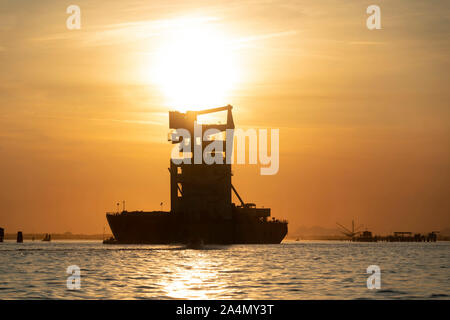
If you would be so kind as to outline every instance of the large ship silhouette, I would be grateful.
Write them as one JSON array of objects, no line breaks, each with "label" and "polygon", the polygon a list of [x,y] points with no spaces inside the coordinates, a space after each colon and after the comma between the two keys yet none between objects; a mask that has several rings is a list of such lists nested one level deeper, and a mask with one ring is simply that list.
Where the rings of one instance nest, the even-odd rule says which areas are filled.
[{"label": "large ship silhouette", "polygon": [[[114,237],[104,243],[135,244],[148,244],[195,243],[200,242],[206,244],[279,244],[287,234],[287,221],[271,218],[271,208],[259,208],[253,203],[245,203],[231,182],[232,173],[230,162],[225,160],[221,163],[206,164],[202,156],[200,163],[175,162],[171,158],[170,165],[170,186],[171,208],[170,212],[160,211],[135,211],[131,212],[125,211],[105,214]],[[231,156],[226,149],[227,140],[233,142],[233,135],[229,136],[228,132],[233,132],[234,124],[232,113],[232,105],[199,111],[188,111],[184,113],[173,111],[169,112],[169,127],[173,130],[185,129],[194,137],[194,126],[198,127],[197,116],[223,111],[227,111],[227,124],[201,124],[202,133],[209,129],[216,129],[216,132],[227,132],[226,138],[220,140],[224,147],[220,155],[226,159]],[[206,147],[215,140],[199,141],[195,140],[190,143],[190,148],[199,147],[203,156]],[[232,201],[233,191],[241,203],[236,205]],[[174,144],[186,143],[180,139],[175,141],[168,139]],[[215,151],[211,152],[216,157]]]}]

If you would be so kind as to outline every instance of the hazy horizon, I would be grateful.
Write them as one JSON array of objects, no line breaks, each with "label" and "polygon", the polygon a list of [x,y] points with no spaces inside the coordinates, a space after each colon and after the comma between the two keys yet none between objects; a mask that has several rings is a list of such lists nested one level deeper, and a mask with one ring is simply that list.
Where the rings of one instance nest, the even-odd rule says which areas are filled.
[{"label": "hazy horizon", "polygon": [[[285,240],[296,238],[300,236],[313,237],[338,237],[336,236],[349,239],[349,237],[344,235],[341,228],[328,228],[315,225],[313,226],[300,226],[293,230],[291,229],[286,236]],[[69,237],[73,236],[77,238],[84,236],[90,237],[97,236],[102,236],[107,237],[112,236],[111,231],[105,227],[105,233],[73,233],[69,231],[61,232],[46,232],[42,231],[34,232],[24,232],[21,230],[16,230],[23,232],[24,237],[27,237],[35,235],[44,235],[48,233],[52,235],[65,236]],[[16,239],[17,234],[15,230],[12,232],[5,230],[5,239],[14,240]],[[446,237],[450,236],[450,227],[440,229],[438,236]],[[408,232],[417,233],[424,235],[436,230],[428,230],[426,229],[422,230],[418,229],[416,230],[407,230]],[[398,231],[398,230],[389,233],[376,233],[373,235],[382,236],[386,236]],[[351,225],[347,225],[346,227],[351,229]],[[359,228],[363,231],[367,228]],[[406,231],[402,229],[401,232]]]},{"label": "hazy horizon", "polygon": [[[126,199],[127,210],[153,210],[170,210],[168,165],[172,146],[167,140],[169,110],[232,105],[237,128],[280,128],[280,165],[278,175],[260,176],[259,166],[234,165],[233,183],[245,201],[272,208],[272,217],[289,220],[289,233],[303,226],[318,226],[335,229],[336,222],[349,226],[352,220],[379,235],[397,231],[427,232],[450,228],[450,156],[449,71],[450,34],[449,25],[450,1],[336,1],[177,1],[75,1],[81,9],[81,30],[68,30],[66,7],[73,3],[62,1],[22,1],[0,0],[0,204],[0,225],[7,232],[101,234],[106,224],[105,212],[116,210],[116,203]],[[192,62],[190,73],[195,74],[198,51],[223,52],[209,62],[212,70],[224,76],[201,82],[200,89],[188,86],[190,74],[177,78],[177,71]],[[377,3],[381,8],[382,30],[367,30],[366,7]],[[187,54],[191,62],[171,53]],[[179,105],[181,97],[186,100],[188,105]]]}]

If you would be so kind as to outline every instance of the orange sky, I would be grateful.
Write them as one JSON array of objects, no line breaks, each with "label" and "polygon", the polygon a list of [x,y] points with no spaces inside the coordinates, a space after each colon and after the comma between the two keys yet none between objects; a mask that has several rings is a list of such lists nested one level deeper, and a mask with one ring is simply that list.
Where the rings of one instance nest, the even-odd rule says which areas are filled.
[{"label": "orange sky", "polygon": [[[450,227],[450,143],[448,74],[449,66],[449,1],[443,1],[258,1],[75,1],[0,1],[0,225],[8,232],[65,232],[102,233],[106,224],[105,211],[114,210],[116,202],[125,199],[129,210],[158,210],[160,201],[169,211],[169,178],[167,170],[171,148],[167,142],[168,110],[187,106],[173,106],[182,98],[205,104],[195,108],[232,104],[236,125],[242,128],[280,128],[280,170],[276,176],[260,176],[258,166],[235,166],[233,183],[245,200],[272,208],[272,215],[290,220],[290,231],[302,226],[321,226],[333,229],[337,221],[348,225],[354,219],[376,233],[399,231],[431,231]],[[382,30],[368,30],[366,26],[366,7],[377,3],[381,8]],[[67,8],[71,3],[79,5],[82,13],[81,30],[66,30]],[[221,52],[211,60],[206,71],[196,64],[205,62],[205,52]],[[179,73],[186,65],[199,72],[195,79]],[[187,83],[191,97],[174,95]],[[195,86],[205,75],[212,79]],[[180,80],[172,87],[171,75]],[[196,91],[214,93],[210,97]]]}]

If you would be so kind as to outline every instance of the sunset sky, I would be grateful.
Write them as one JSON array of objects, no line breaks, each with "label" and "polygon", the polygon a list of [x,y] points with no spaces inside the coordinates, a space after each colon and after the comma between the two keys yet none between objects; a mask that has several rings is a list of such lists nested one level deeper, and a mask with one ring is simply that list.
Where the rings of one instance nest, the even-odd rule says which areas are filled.
[{"label": "sunset sky", "polygon": [[[259,165],[234,166],[233,183],[245,201],[272,208],[272,216],[288,219],[291,233],[301,226],[335,227],[337,222],[349,225],[352,219],[376,233],[399,231],[427,232],[450,227],[450,116],[449,99],[450,1],[370,0],[262,1],[258,0],[194,1],[187,0],[103,1],[70,0],[64,1],[0,0],[0,225],[8,232],[45,232],[102,233],[106,224],[105,211],[114,211],[116,202],[126,200],[128,210],[149,210],[170,209],[168,170],[171,144],[167,142],[168,110],[183,110],[232,105],[236,127],[241,128],[276,128],[280,130],[280,170],[275,176],[260,176]],[[368,30],[366,8],[373,3],[381,7],[381,30]],[[71,3],[81,7],[81,30],[68,30],[66,9]]]}]

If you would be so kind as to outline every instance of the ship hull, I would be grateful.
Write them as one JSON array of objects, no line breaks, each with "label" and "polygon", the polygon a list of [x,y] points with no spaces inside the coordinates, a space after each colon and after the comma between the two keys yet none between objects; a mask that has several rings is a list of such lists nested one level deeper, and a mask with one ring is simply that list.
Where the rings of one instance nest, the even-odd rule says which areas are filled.
[{"label": "ship hull", "polygon": [[168,212],[124,212],[119,214],[107,214],[107,219],[116,242],[120,244],[157,244],[188,243],[199,240],[206,244],[278,244],[283,240],[287,233],[287,222],[273,221],[266,221],[246,219],[239,219],[235,217],[231,219],[189,220]]}]

